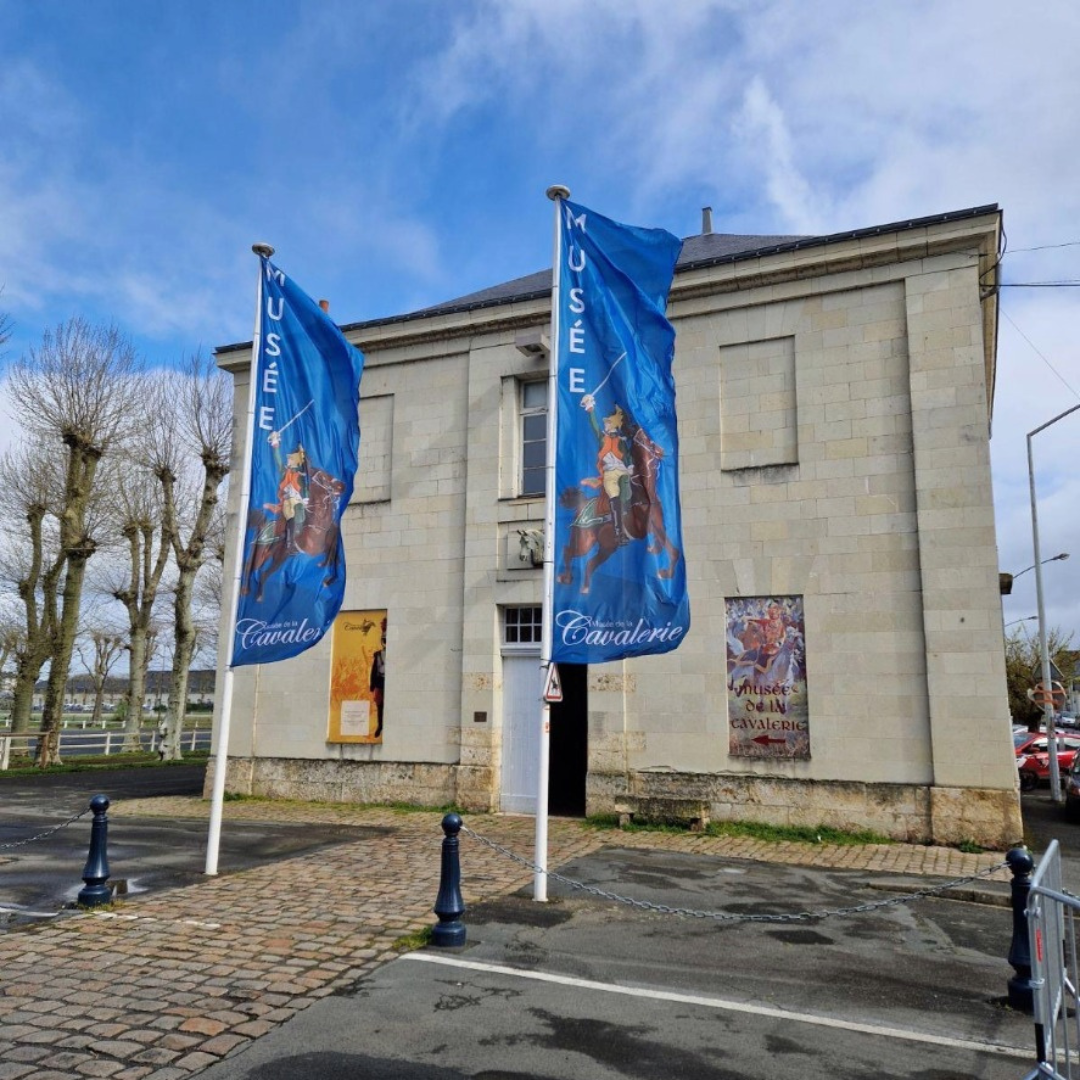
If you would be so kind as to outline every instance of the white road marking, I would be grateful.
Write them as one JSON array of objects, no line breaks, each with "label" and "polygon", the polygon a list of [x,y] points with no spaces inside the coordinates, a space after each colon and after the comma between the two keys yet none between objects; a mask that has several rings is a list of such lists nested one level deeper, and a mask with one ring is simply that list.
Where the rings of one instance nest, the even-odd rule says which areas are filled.
[{"label": "white road marking", "polygon": [[904,1040],[957,1049],[1008,1056],[1033,1062],[1035,1055],[1034,1048],[1023,1048],[1002,1044],[960,1039],[897,1028],[847,1021],[777,1008],[677,992],[626,987],[577,978],[477,962],[423,952],[411,952],[400,958],[487,973],[563,985],[645,999],[696,1005],[731,1012],[748,1014],[877,1036]]}]

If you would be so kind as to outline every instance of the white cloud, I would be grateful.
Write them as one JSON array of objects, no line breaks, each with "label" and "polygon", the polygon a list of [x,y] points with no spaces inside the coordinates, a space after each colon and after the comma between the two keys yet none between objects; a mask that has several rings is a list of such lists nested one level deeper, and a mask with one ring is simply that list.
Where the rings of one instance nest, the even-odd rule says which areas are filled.
[{"label": "white cloud", "polygon": [[[228,5],[213,8],[217,33],[187,68],[152,89],[162,100],[158,127],[135,132],[119,124],[98,83],[79,82],[58,59],[74,46],[56,15],[34,23],[38,50],[0,48],[0,111],[7,125],[0,176],[0,302],[28,337],[72,313],[119,320],[128,331],[182,352],[250,334],[255,239],[274,243],[283,266],[345,320],[401,312],[535,269],[548,257],[548,231],[539,227],[544,183],[566,181],[580,200],[631,220],[691,232],[701,204],[712,203],[719,231],[765,233],[841,231],[997,201],[1003,208],[1011,251],[1004,263],[1007,282],[1080,277],[1080,247],[1025,252],[1017,249],[1080,239],[1080,111],[1073,106],[1080,6],[1067,0],[1020,5],[1002,0],[869,4],[862,0],[591,0],[465,0],[458,4],[407,0],[391,6],[326,3],[300,13],[270,5],[249,39],[226,35]],[[992,452],[1002,569],[1032,562],[1024,434],[1078,399],[1047,367],[1048,360],[1080,391],[1078,290],[1004,289]],[[1077,549],[1072,560],[1047,566],[1051,618],[1080,631],[1080,494],[1073,479],[1080,412],[1036,438],[1043,551]],[[166,56],[159,14],[130,30],[129,50]],[[1020,618],[1034,583],[1029,573],[1005,610]]]}]

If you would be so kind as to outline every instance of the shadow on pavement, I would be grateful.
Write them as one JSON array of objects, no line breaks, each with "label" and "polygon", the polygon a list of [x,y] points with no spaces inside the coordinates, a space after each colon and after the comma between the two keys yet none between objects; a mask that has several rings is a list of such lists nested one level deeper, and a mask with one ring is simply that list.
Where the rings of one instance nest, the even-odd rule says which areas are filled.
[{"label": "shadow on pavement", "polygon": [[[113,804],[126,799],[202,794],[205,766],[171,766],[104,770],[82,773],[0,778],[0,932],[51,916],[73,903],[83,885],[82,873],[88,857],[92,814],[88,812],[89,800],[98,793],[107,795]],[[205,819],[130,818],[109,817],[107,846],[111,885],[127,900],[204,880],[208,826]],[[222,831],[219,865],[221,873],[230,873],[304,854],[329,845],[351,842],[381,830],[348,826],[275,823],[232,823]],[[88,811],[75,822],[63,824],[84,811]]]}]

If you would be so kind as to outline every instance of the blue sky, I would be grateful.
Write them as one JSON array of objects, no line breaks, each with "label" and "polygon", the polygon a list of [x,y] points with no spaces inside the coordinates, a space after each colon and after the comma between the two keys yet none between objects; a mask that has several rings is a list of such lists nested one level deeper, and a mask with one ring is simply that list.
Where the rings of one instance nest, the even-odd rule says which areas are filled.
[{"label": "blue sky", "polygon": [[[616,218],[688,235],[700,229],[701,206],[712,205],[717,232],[829,233],[996,202],[1005,210],[1007,283],[1080,279],[1080,109],[1076,106],[1080,5],[1064,0],[1025,5],[999,0],[868,4],[863,0],[378,0],[369,3],[286,0],[0,1],[0,307],[15,321],[14,355],[71,314],[120,324],[154,363],[250,337],[258,239],[276,246],[276,261],[344,323],[402,313],[549,266],[552,212],[544,188],[561,181],[577,200]],[[1024,434],[1080,400],[1080,289],[1008,288],[1003,290],[993,454],[1001,568],[1015,572],[1033,562]],[[1080,411],[1034,440],[1043,556],[1069,550],[1074,558],[1044,567],[1049,623],[1080,634],[1080,476],[1072,464],[1080,443]],[[1004,604],[1007,622],[1035,613],[1034,573],[1027,573]]]}]

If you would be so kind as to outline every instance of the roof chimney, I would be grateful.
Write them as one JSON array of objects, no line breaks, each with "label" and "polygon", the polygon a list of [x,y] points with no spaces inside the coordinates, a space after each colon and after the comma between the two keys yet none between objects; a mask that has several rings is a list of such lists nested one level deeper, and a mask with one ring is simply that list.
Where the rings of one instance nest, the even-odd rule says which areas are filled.
[{"label": "roof chimney", "polygon": [[329,301],[325,299],[321,299],[319,302],[319,306],[324,313],[328,313],[330,306]]},{"label": "roof chimney", "polygon": [[712,207],[704,207],[702,210],[702,235],[712,234],[713,230],[712,211]]}]

